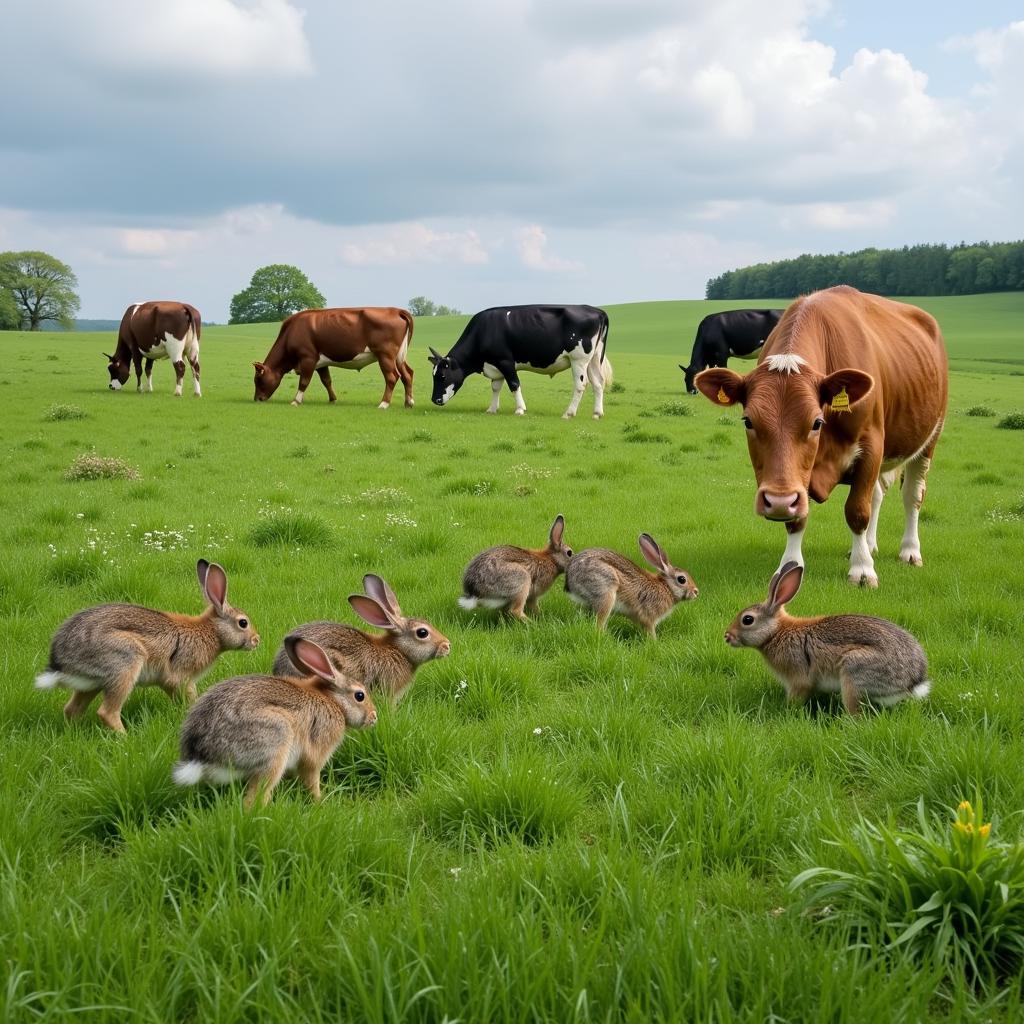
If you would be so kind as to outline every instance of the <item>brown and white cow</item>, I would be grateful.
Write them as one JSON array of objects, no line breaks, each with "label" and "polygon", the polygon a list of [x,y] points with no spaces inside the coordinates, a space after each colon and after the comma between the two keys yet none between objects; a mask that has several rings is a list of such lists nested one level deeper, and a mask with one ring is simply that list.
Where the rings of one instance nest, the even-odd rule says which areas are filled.
[{"label": "brown and white cow", "polygon": [[330,367],[360,370],[376,361],[385,380],[385,388],[379,408],[388,409],[397,381],[402,380],[407,408],[413,406],[413,371],[406,361],[414,327],[412,315],[407,310],[391,307],[313,309],[297,312],[283,321],[277,339],[263,362],[254,362],[255,401],[264,401],[272,396],[286,373],[295,370],[299,377],[299,386],[292,405],[300,405],[314,372],[318,373],[332,403],[336,400],[330,374]]},{"label": "brown and white cow", "polygon": [[878,517],[884,495],[902,468],[904,475],[902,492],[906,518],[899,559],[921,566],[918,518],[933,452],[943,426],[948,390],[946,352],[936,320],[922,309],[841,286],[806,295],[792,304],[767,340],[755,369],[744,376],[724,368],[709,369],[696,376],[697,388],[716,405],[742,404],[750,456],[757,483],[755,512],[768,519],[785,522],[789,537],[781,562],[802,562],[801,544],[808,514],[808,498],[823,503],[838,483],[851,486],[844,513],[853,537],[848,581],[877,587],[874,563]]},{"label": "brown and white cow", "polygon": [[170,301],[150,301],[129,306],[121,321],[115,354],[102,353],[108,359],[109,389],[120,390],[128,380],[133,363],[137,380],[137,391],[142,391],[142,360],[145,359],[146,391],[153,392],[152,367],[155,360],[170,359],[176,371],[175,395],[181,397],[186,358],[192,368],[195,397],[201,397],[199,352],[201,317],[198,310],[189,304]]}]

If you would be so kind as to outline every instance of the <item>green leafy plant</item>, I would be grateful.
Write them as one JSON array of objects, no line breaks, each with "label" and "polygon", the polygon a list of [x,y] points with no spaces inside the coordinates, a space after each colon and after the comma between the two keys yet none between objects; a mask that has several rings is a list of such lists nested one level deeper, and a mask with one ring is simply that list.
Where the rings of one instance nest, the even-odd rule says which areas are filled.
[{"label": "green leafy plant", "polygon": [[850,835],[832,840],[847,864],[842,868],[816,866],[799,873],[790,884],[790,891],[804,890],[804,909],[847,930],[852,946],[879,944],[892,955],[904,955],[932,966],[961,969],[972,983],[987,988],[1020,967],[1024,953],[1024,844],[1009,844],[993,840],[990,823],[983,823],[982,803],[961,802],[948,828],[926,815],[923,797],[918,804],[918,831],[900,830],[861,820]]},{"label": "green leafy plant", "polygon": [[1000,428],[1005,429],[1020,430],[1024,429],[1024,413],[1019,412],[1015,412],[1009,414],[999,421],[997,425]]}]

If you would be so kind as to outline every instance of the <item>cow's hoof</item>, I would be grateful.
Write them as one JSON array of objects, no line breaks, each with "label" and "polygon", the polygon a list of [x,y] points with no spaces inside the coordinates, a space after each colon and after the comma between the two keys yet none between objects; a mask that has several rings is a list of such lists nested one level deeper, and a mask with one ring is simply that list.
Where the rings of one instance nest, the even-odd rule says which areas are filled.
[{"label": "cow's hoof", "polygon": [[378,405],[378,409],[385,410],[389,408],[390,403],[386,402],[382,402]]},{"label": "cow's hoof", "polygon": [[593,415],[593,419],[598,420],[602,419],[603,415],[603,413],[594,413]]},{"label": "cow's hoof", "polygon": [[524,409],[516,409],[515,411],[515,415],[520,416],[526,415],[525,414],[526,410]]},{"label": "cow's hoof", "polygon": [[412,408],[416,405],[415,404],[414,400],[407,400],[405,403],[405,407],[408,408]]},{"label": "cow's hoof", "polygon": [[563,414],[562,418],[565,420],[569,420],[573,418],[574,418],[574,414],[572,414],[567,412]]},{"label": "cow's hoof", "polygon": [[862,571],[858,570],[850,573],[848,577],[848,582],[853,586],[862,587],[868,589],[877,589],[879,584],[877,575],[872,572]]},{"label": "cow's hoof", "polygon": [[900,561],[920,568],[923,564],[923,559],[919,549],[910,548],[906,548],[901,550],[899,557]]},{"label": "cow's hoof", "polygon": [[295,400],[291,400],[293,401],[289,404],[293,407],[300,407],[302,403],[299,402]]}]

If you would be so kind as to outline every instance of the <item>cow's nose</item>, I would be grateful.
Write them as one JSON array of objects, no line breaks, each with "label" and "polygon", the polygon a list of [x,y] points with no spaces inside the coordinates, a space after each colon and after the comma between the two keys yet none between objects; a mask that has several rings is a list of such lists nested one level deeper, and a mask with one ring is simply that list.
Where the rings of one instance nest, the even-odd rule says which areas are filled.
[{"label": "cow's nose", "polygon": [[433,404],[440,406],[444,404],[443,403],[442,399],[438,398],[434,399],[433,400]]},{"label": "cow's nose", "polygon": [[775,494],[766,491],[761,494],[761,514],[767,518],[780,519],[788,519],[796,516],[800,496],[798,492],[793,492],[785,495]]}]

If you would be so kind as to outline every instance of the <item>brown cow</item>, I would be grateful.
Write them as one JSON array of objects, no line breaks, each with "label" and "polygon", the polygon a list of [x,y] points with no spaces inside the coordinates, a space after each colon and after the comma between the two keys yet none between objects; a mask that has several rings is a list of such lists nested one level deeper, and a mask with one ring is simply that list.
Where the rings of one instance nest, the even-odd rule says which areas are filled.
[{"label": "brown cow", "polygon": [[697,387],[712,402],[723,405],[743,404],[749,452],[758,485],[754,512],[768,519],[785,522],[789,536],[782,562],[802,562],[801,545],[808,514],[808,498],[823,503],[839,482],[851,485],[844,512],[853,537],[848,580],[855,585],[878,586],[873,560],[879,512],[884,495],[903,468],[903,501],[907,518],[899,558],[912,565],[922,565],[917,521],[933,452],[943,426],[947,400],[947,357],[937,322],[924,310],[841,286],[806,295],[791,305],[764,345],[757,367],[744,377],[724,368],[709,369],[696,376]]},{"label": "brown cow", "polygon": [[195,307],[184,303],[169,301],[150,301],[129,306],[121,321],[115,354],[102,353],[108,360],[111,390],[120,390],[127,381],[133,364],[137,379],[137,391],[142,391],[142,360],[145,359],[147,391],[152,392],[152,369],[154,360],[170,358],[176,373],[175,396],[181,396],[186,357],[192,367],[195,397],[201,397],[199,351],[201,316]]},{"label": "brown cow", "polygon": [[265,401],[276,391],[284,375],[294,369],[299,375],[299,387],[292,404],[300,406],[314,371],[318,373],[328,393],[330,403],[336,401],[329,368],[333,366],[359,370],[375,362],[379,364],[386,385],[379,408],[388,409],[396,382],[401,378],[405,393],[405,406],[413,406],[413,371],[405,359],[414,329],[413,318],[407,310],[391,307],[317,309],[301,311],[283,321],[276,341],[263,362],[255,362],[255,401]]}]

